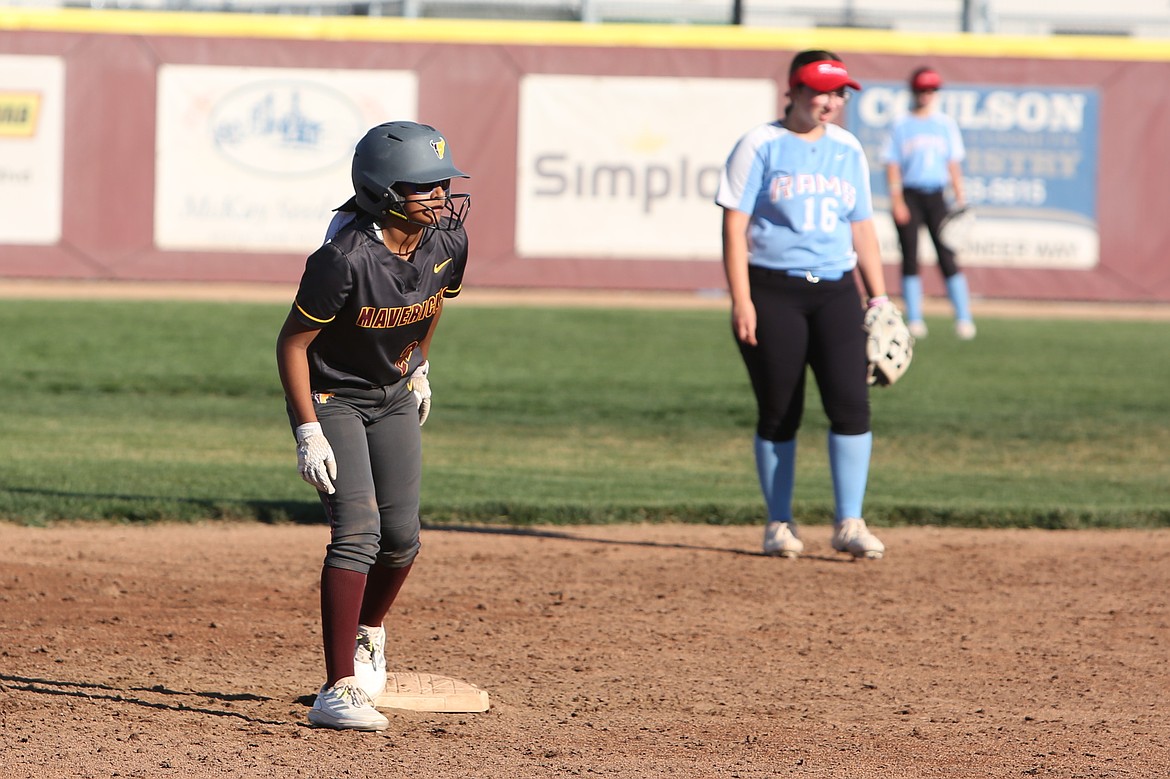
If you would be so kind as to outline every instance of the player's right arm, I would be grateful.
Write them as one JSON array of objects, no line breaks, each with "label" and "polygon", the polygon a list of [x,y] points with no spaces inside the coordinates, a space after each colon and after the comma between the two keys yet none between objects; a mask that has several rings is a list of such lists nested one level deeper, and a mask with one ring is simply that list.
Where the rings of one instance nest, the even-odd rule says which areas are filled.
[{"label": "player's right arm", "polygon": [[890,198],[892,217],[897,224],[906,224],[910,218],[910,214],[904,198],[902,174],[900,166],[895,162],[891,162],[886,165],[886,172],[887,186]]},{"label": "player's right arm", "polygon": [[278,336],[277,343],[277,360],[279,376],[286,396],[298,425],[317,421],[313,403],[307,349],[321,330],[306,327],[291,310]]},{"label": "player's right arm", "polygon": [[909,210],[905,202],[903,188],[904,184],[903,179],[899,147],[902,124],[898,122],[883,141],[879,154],[879,161],[884,164],[891,211],[894,221],[898,224],[906,224],[910,218]]},{"label": "player's right arm", "polygon": [[739,341],[753,346],[757,345],[756,334],[757,319],[755,306],[752,302],[748,272],[749,258],[748,229],[751,219],[751,213],[764,185],[765,171],[767,165],[765,147],[784,131],[777,122],[755,128],[742,138],[733,149],[723,169],[715,202],[724,209],[722,232],[723,263],[732,301],[732,318],[733,332]]},{"label": "player's right arm", "polygon": [[294,308],[287,317],[277,338],[277,358],[279,375],[296,424],[294,431],[297,443],[298,469],[303,479],[320,491],[329,494],[335,493],[334,481],[337,475],[336,458],[316,416],[313,404],[307,349],[320,330],[309,327],[299,321]]},{"label": "player's right arm", "polygon": [[757,317],[755,307],[752,301],[748,271],[748,251],[747,230],[751,215],[731,208],[724,208],[722,241],[724,270],[727,278],[731,298],[733,331],[738,340],[753,346],[757,345],[756,334]]}]

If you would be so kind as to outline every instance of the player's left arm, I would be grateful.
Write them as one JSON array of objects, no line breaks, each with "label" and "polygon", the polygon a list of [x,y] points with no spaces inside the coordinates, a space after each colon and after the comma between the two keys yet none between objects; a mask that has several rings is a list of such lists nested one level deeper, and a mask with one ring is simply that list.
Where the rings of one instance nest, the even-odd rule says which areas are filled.
[{"label": "player's left arm", "polygon": [[886,297],[886,291],[880,246],[873,220],[872,194],[869,186],[870,174],[868,163],[858,144],[857,149],[858,153],[855,158],[857,167],[852,180],[857,182],[857,198],[849,217],[853,247],[857,260],[857,267],[870,300]]},{"label": "player's left arm", "polygon": [[947,166],[951,182],[956,208],[964,206],[966,202],[962,169],[962,164],[966,156],[966,150],[960,129],[954,119],[947,120],[949,135],[948,143],[950,150]]},{"label": "player's left arm", "polygon": [[853,243],[857,258],[857,265],[864,286],[870,299],[887,296],[879,242],[872,217],[851,223]]},{"label": "player's left arm", "polygon": [[426,333],[420,344],[419,348],[423,356],[424,362],[428,360],[429,351],[431,343],[444,307],[444,299],[440,298],[434,315],[430,322]]},{"label": "player's left arm", "polygon": [[414,393],[419,409],[421,427],[429,416],[432,400],[432,392],[429,382],[429,353],[432,341],[442,314],[446,298],[456,297],[462,290],[462,282],[468,254],[466,232],[462,228],[448,234],[456,239],[449,247],[450,257],[445,261],[451,263],[452,269],[449,283],[438,300],[434,316],[430,320],[427,330],[418,347],[424,360],[411,375],[407,387]]},{"label": "player's left arm", "polygon": [[429,415],[432,403],[432,392],[429,381],[429,361],[428,356],[431,342],[443,308],[443,302],[440,298],[436,311],[428,326],[427,333],[419,344],[418,348],[423,357],[423,361],[409,376],[407,388],[414,396],[418,406],[420,427],[424,424]]},{"label": "player's left arm", "polygon": [[962,207],[966,204],[962,171],[961,162],[957,160],[951,160],[948,164],[948,170],[950,177],[952,189],[954,196],[954,204],[956,208]]},{"label": "player's left arm", "polygon": [[446,251],[451,265],[451,275],[443,295],[444,298],[455,298],[462,292],[463,280],[469,253],[469,243],[465,228],[461,227],[457,230],[442,234],[444,239],[448,240]]}]

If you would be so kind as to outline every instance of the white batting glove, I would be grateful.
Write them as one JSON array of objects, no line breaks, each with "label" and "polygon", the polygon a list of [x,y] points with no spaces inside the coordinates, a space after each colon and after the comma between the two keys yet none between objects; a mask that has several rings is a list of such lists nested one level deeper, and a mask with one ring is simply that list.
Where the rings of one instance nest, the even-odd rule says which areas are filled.
[{"label": "white batting glove", "polygon": [[420,427],[425,423],[430,411],[432,394],[429,382],[429,361],[424,361],[409,378],[407,387],[414,395],[418,406]]},{"label": "white batting glove", "polygon": [[320,491],[333,495],[336,491],[332,481],[337,475],[336,461],[331,446],[322,431],[320,423],[314,422],[297,426],[295,433],[297,442],[298,468],[303,479]]}]

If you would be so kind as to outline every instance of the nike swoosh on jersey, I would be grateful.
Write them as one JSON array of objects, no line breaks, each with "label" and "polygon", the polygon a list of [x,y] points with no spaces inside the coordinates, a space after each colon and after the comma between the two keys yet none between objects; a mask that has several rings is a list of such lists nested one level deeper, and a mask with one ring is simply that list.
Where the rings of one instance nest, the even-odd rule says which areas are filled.
[{"label": "nike swoosh on jersey", "polygon": [[453,261],[453,258],[448,258],[441,263],[436,264],[434,268],[434,273],[438,274],[447,265]]}]

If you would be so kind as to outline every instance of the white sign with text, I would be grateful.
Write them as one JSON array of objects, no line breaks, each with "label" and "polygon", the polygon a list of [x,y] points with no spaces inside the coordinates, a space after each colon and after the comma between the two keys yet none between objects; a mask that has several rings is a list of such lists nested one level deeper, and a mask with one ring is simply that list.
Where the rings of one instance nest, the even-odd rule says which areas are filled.
[{"label": "white sign with text", "polygon": [[352,195],[350,168],[354,146],[369,128],[386,121],[415,119],[417,110],[417,77],[406,71],[326,70],[162,65],[158,75],[155,219],[155,243],[160,249],[308,253],[321,242],[333,210]]},{"label": "white sign with text", "polygon": [[0,59],[0,214],[0,243],[9,244],[44,245],[56,244],[61,238],[63,178],[63,140],[65,93],[65,62],[59,57],[2,55]]},{"label": "white sign with text", "polygon": [[763,79],[665,78],[651,77],[532,75],[522,78],[520,93],[516,246],[520,256],[619,259],[719,260],[721,253],[721,211],[713,202],[723,165],[736,141],[752,127],[775,118],[777,99],[775,82]]}]

